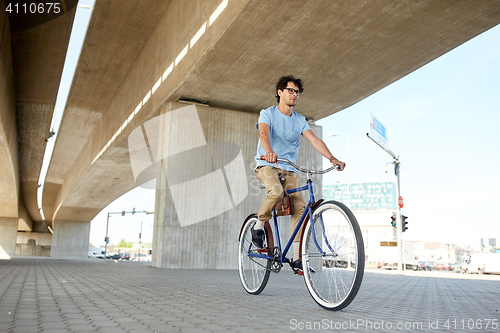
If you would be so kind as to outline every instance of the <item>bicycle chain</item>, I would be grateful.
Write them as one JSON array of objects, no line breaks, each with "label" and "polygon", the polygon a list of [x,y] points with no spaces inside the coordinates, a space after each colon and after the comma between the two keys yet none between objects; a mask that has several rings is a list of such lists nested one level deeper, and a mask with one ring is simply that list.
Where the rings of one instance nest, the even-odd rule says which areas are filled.
[{"label": "bicycle chain", "polygon": [[262,264],[253,259],[254,258],[249,257],[249,259],[258,265],[259,265],[265,268],[265,269],[275,273],[279,273],[283,265],[281,261],[281,251],[278,247],[274,247],[272,252],[273,262],[271,268],[272,266],[271,270]]}]

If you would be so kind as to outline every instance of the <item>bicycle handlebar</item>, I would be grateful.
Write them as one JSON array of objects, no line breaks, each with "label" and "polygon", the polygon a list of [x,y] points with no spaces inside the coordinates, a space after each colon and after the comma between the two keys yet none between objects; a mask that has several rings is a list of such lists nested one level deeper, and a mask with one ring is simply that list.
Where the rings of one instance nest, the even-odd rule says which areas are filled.
[{"label": "bicycle handlebar", "polygon": [[[328,172],[334,169],[338,169],[339,167],[339,165],[335,165],[325,170],[309,170],[298,166],[292,162],[286,159],[281,158],[277,158],[276,161],[279,162],[283,162],[287,163],[298,170],[299,171],[306,173],[315,174],[323,174]],[[259,157],[261,160],[265,160],[265,156],[263,155]]]}]

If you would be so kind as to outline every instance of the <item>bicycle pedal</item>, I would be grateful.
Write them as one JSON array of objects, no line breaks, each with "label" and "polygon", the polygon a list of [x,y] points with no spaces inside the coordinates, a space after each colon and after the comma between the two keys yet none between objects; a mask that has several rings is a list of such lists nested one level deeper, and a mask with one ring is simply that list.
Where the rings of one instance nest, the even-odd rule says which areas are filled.
[{"label": "bicycle pedal", "polygon": [[301,276],[303,275],[303,271],[299,270],[292,269],[293,273],[297,275]]}]

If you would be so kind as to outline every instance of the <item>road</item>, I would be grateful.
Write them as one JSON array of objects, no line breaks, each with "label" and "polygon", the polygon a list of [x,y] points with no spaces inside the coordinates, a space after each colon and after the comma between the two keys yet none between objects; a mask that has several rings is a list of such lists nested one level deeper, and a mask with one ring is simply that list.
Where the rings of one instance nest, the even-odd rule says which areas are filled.
[{"label": "road", "polygon": [[237,270],[178,270],[154,268],[147,262],[88,260],[63,260],[18,257],[10,260],[0,260],[0,332],[100,332],[104,333],[127,332],[372,332],[487,332],[500,331],[500,276],[484,276],[455,274],[450,272],[409,272],[403,273],[367,268],[361,289],[356,298],[346,309],[336,312],[324,311],[310,297],[302,278],[287,271],[272,275],[265,290],[258,296],[248,295],[241,286]]}]

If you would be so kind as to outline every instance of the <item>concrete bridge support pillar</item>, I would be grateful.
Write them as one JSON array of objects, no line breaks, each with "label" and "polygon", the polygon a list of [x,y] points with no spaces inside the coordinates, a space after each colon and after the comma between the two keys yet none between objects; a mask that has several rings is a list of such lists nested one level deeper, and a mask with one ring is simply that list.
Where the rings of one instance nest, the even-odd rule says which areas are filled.
[{"label": "concrete bridge support pillar", "polygon": [[90,227],[90,222],[68,221],[54,221],[53,226],[53,230],[51,252],[50,256],[53,258],[64,259],[81,259],[88,258]]},{"label": "concrete bridge support pillar", "polygon": [[16,243],[16,238],[18,230],[18,218],[10,218],[0,217],[0,259],[9,259],[15,255]]},{"label": "concrete bridge support pillar", "polygon": [[[217,215],[192,224],[186,223],[185,216],[199,215],[201,211],[207,208],[206,204],[214,195],[214,190],[223,180],[206,183],[179,201],[179,193],[175,188],[175,183],[181,181],[168,175],[171,171],[171,159],[179,157],[181,153],[165,159],[161,172],[157,179],[157,185],[152,262],[152,266],[168,268],[237,269],[237,251],[238,237],[242,223],[249,214],[257,211],[265,195],[265,191],[259,188],[254,170],[255,164],[254,158],[259,137],[255,125],[258,119],[258,114],[234,111],[197,105],[197,115],[203,131],[204,138],[211,148],[212,164],[216,158],[211,143],[217,142],[238,145],[242,158],[239,166],[242,171],[242,176],[238,178],[247,184],[236,189],[233,184],[239,180],[232,179],[226,163],[226,180],[229,196],[233,198],[232,207]],[[301,143],[298,164],[321,168],[321,157],[306,140]],[[161,112],[164,114],[185,106],[179,103],[171,103]],[[185,159],[183,164],[186,169],[194,168],[189,164],[201,163],[196,154],[194,159]],[[220,210],[219,203],[228,199],[222,194],[212,205],[214,210]],[[321,138],[321,127],[310,124],[315,133]],[[193,183],[204,177],[196,169]],[[282,231],[284,235],[289,235],[289,221],[286,225]],[[193,137],[193,133],[185,132],[184,134]],[[163,138],[160,143],[169,141]],[[165,147],[163,151],[173,148]]]}]

